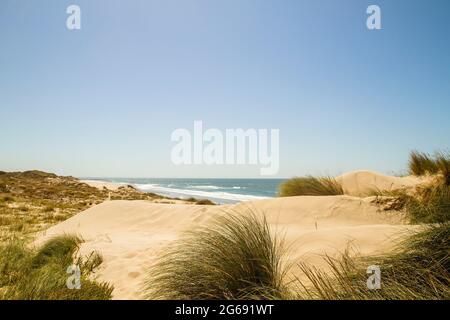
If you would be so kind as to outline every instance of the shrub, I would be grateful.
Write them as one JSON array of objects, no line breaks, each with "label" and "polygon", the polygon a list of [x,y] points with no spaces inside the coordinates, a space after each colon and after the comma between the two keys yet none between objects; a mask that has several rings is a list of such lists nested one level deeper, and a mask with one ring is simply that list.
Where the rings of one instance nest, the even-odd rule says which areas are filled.
[{"label": "shrub", "polygon": [[258,217],[252,213],[248,215],[226,215],[215,218],[211,224],[194,231],[186,233],[184,237],[174,243],[169,249],[150,269],[146,284],[147,298],[154,299],[261,299],[283,296],[285,290],[283,280],[287,269],[281,266],[281,256],[282,244],[271,233],[264,217]]},{"label": "shrub", "polygon": [[293,178],[282,183],[279,187],[279,196],[283,197],[294,196],[326,196],[343,195],[344,193],[343,189],[340,183],[335,179],[331,177],[317,177],[310,176],[306,177],[299,177]]},{"label": "shrub", "polygon": [[201,199],[196,201],[196,205],[215,205],[215,203],[208,199]]}]

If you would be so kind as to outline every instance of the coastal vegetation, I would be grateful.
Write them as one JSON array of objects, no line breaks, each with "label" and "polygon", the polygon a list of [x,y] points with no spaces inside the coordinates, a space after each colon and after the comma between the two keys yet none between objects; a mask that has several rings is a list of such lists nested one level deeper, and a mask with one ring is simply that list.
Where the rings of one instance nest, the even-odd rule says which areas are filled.
[{"label": "coastal vegetation", "polygon": [[279,298],[286,292],[284,281],[287,269],[281,262],[283,247],[282,241],[270,232],[269,227],[265,218],[252,213],[244,214],[235,213],[228,215],[223,215],[215,219],[208,225],[186,233],[181,239],[172,244],[168,249],[150,269],[146,284],[147,299],[246,299]]},{"label": "coastal vegetation", "polygon": [[22,239],[31,237],[38,232],[46,229],[50,226],[65,220],[76,214],[108,199],[115,200],[150,200],[164,198],[155,194],[141,192],[130,186],[122,186],[116,190],[98,189],[81,182],[77,179],[72,177],[63,177],[39,171],[27,171],[23,172],[0,172],[0,243],[14,236]]},{"label": "coastal vegetation", "polygon": [[[145,283],[145,297],[149,299],[384,299],[450,299],[450,209],[449,156],[438,152],[434,157],[418,152],[412,152],[409,161],[410,174],[425,176],[424,182],[412,188],[393,190],[377,190],[373,201],[382,205],[379,209],[405,215],[410,224],[415,225],[394,250],[374,256],[361,257],[351,246],[339,256],[323,256],[325,268],[320,268],[302,261],[293,261],[283,238],[270,227],[263,213],[249,210],[227,211],[212,218],[208,222],[183,233],[179,239],[171,242],[149,269]],[[83,240],[76,236],[66,235],[51,239],[43,245],[35,246],[33,240],[35,233],[107,199],[163,199],[157,195],[142,193],[130,186],[121,187],[115,191],[91,187],[72,177],[62,177],[37,171],[18,173],[0,173],[0,299],[111,299],[113,288],[110,284],[97,281],[94,274],[103,261],[100,253],[94,252],[82,257],[79,250]],[[290,179],[280,186],[279,196],[311,195],[343,195],[342,187],[333,177],[308,177]],[[67,268],[70,264],[80,266],[82,290],[72,290],[67,287]],[[381,288],[374,290],[367,287],[367,266],[377,266],[381,271]],[[207,200],[185,199],[185,203],[211,205]],[[299,268],[301,277],[291,278],[291,267]]]},{"label": "coastal vegetation", "polygon": [[[410,236],[397,247],[395,251],[382,256],[363,258],[356,258],[347,252],[343,253],[341,257],[333,258],[328,256],[324,258],[331,272],[326,272],[307,264],[300,264],[301,269],[308,279],[308,282],[298,280],[296,284],[296,299],[306,299],[347,300],[351,299],[364,300],[370,299],[385,300],[424,300],[450,299],[450,222],[427,226],[424,231]],[[368,275],[367,266],[379,266],[381,273],[381,288],[377,290],[370,290],[367,286]]]},{"label": "coastal vegetation", "polygon": [[199,199],[191,197],[186,199],[185,200],[185,201],[193,203],[197,205],[217,205],[214,202],[208,199]]},{"label": "coastal vegetation", "polygon": [[288,180],[282,183],[279,187],[279,191],[278,195],[281,197],[300,196],[326,196],[343,195],[344,193],[343,189],[339,182],[335,178],[329,177],[318,177],[308,176],[306,177],[296,177]]},{"label": "coastal vegetation", "polygon": [[[39,248],[31,248],[20,239],[11,239],[6,243],[0,244],[0,299],[13,300],[103,300],[111,298],[113,289],[111,285],[93,280],[92,276],[96,269],[102,262],[102,256],[93,251],[88,257],[77,256],[82,239],[68,234],[51,239]],[[70,265],[78,266],[80,271],[79,288],[70,288],[67,284],[70,275],[66,271]]]},{"label": "coastal vegetation", "polygon": [[[411,194],[403,190],[391,191],[381,196],[394,199],[395,206],[389,210],[404,211],[412,224],[420,224],[419,232],[412,232],[392,251],[379,256],[361,257],[352,253],[351,246],[339,257],[323,256],[327,266],[327,271],[299,261],[298,266],[305,278],[288,281],[286,276],[290,266],[283,265],[282,261],[289,261],[288,251],[284,250],[283,239],[272,234],[263,215],[231,213],[202,228],[190,232],[179,240],[150,268],[147,283],[147,297],[155,299],[322,299],[330,300],[347,299],[450,299],[450,188],[446,174],[448,158],[441,156],[432,160],[438,169],[431,171],[425,170],[426,174],[434,174],[437,178],[430,183],[418,186]],[[342,194],[340,186],[333,179],[313,178],[309,177],[292,179],[280,187],[280,195],[319,195]],[[378,266],[382,272],[381,287],[377,291],[367,287],[367,266]],[[424,166],[427,160],[417,161],[417,154],[412,152],[410,163],[414,163],[413,167]]]},{"label": "coastal vegetation", "polygon": [[450,185],[450,154],[447,152],[438,151],[432,156],[424,152],[412,151],[410,154],[409,166],[409,170],[410,174],[418,176],[438,174],[443,177],[446,185]]}]

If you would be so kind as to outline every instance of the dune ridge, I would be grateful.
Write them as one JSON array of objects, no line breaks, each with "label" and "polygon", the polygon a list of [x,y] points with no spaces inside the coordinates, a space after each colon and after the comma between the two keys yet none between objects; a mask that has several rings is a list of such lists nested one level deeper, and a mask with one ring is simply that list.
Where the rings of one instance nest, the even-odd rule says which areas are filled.
[{"label": "dune ridge", "polygon": [[[289,262],[307,262],[319,266],[323,265],[322,254],[336,255],[343,251],[351,244],[362,256],[383,253],[391,249],[402,237],[418,230],[418,226],[408,225],[403,214],[397,211],[387,211],[375,202],[373,197],[363,198],[345,195],[343,196],[305,196],[269,199],[245,202],[234,205],[208,206],[196,206],[184,204],[161,204],[138,200],[132,201],[123,200],[107,201],[82,212],[63,222],[50,228],[37,240],[38,244],[56,235],[67,233],[73,233],[82,237],[85,241],[81,248],[81,254],[96,250],[103,255],[104,261],[97,273],[99,280],[110,282],[115,287],[113,299],[142,299],[142,286],[146,270],[173,240],[177,239],[183,232],[205,224],[216,215],[249,210],[266,214],[270,227],[284,235],[289,248]],[[372,176],[368,173],[344,176],[344,185],[352,191],[366,188],[365,183],[375,184],[380,189],[392,184],[386,184],[386,179],[379,179],[380,175]],[[402,179],[400,185],[406,180],[411,186],[421,181],[407,180]],[[294,267],[291,272],[301,277],[298,269]]]}]

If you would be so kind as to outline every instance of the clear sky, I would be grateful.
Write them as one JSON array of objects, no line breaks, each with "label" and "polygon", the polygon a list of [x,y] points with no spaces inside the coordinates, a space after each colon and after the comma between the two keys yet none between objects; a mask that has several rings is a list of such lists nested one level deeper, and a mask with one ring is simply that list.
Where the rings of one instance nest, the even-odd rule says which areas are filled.
[{"label": "clear sky", "polygon": [[[127,0],[52,0],[0,0],[0,171],[37,169],[73,176],[153,177],[258,177],[260,166],[174,166],[170,159],[172,131],[178,128],[192,129],[194,120],[202,120],[206,128],[280,128],[280,177],[308,174],[335,174],[357,169],[369,169],[388,173],[400,171],[406,167],[408,152],[412,149],[430,152],[450,147],[450,0],[370,0],[291,0]],[[369,4],[379,4],[382,14],[382,30],[369,31],[366,27],[366,9]],[[71,3],[81,7],[81,30],[71,31],[66,28],[66,9]]]}]

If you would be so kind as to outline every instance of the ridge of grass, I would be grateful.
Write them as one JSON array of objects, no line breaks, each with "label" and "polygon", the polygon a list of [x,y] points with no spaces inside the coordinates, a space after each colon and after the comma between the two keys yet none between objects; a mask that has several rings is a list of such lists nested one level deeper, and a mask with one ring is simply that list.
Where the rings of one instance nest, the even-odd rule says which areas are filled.
[{"label": "ridge of grass", "polygon": [[279,185],[279,190],[278,194],[280,197],[301,196],[326,196],[343,195],[344,193],[343,189],[341,185],[335,178],[329,177],[319,177],[308,176],[304,177],[296,177],[288,180]]}]

